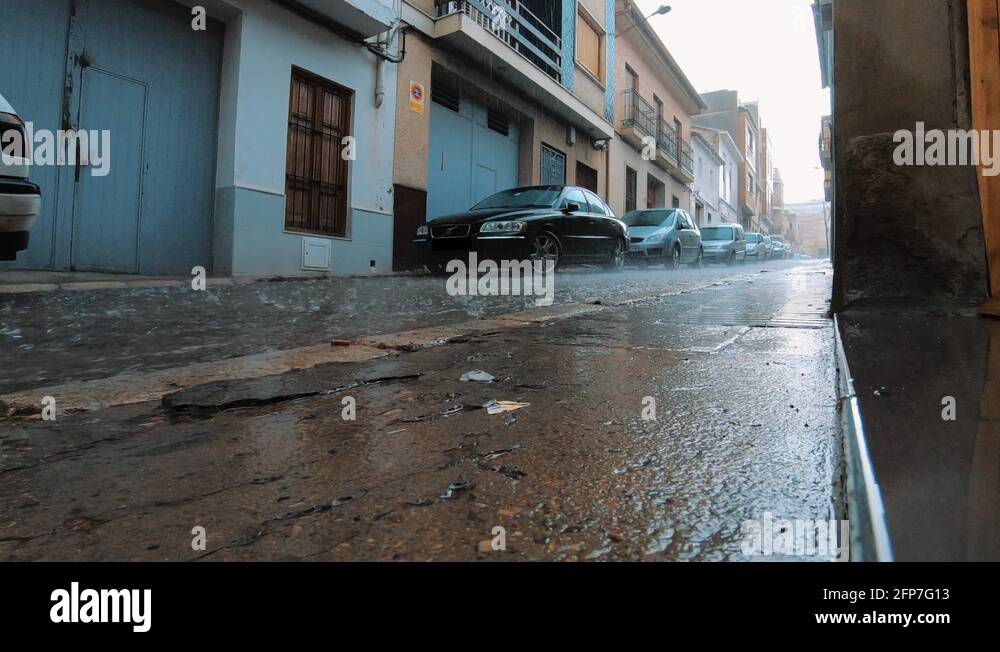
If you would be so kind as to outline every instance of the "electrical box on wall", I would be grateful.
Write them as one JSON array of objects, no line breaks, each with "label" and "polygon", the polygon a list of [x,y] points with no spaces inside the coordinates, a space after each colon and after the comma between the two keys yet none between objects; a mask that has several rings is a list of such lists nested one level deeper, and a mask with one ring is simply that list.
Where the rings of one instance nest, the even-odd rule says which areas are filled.
[{"label": "electrical box on wall", "polygon": [[332,241],[326,239],[320,238],[302,237],[302,269],[307,270],[326,271],[330,271],[330,267],[332,254]]},{"label": "electrical box on wall", "polygon": [[576,144],[577,137],[576,128],[573,126],[568,126],[566,134],[566,141],[567,145],[572,146]]}]

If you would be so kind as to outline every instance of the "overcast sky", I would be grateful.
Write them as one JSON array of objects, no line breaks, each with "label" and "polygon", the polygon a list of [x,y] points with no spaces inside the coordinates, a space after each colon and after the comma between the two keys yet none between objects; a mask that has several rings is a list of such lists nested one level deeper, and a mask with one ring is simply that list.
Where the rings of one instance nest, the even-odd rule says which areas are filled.
[{"label": "overcast sky", "polygon": [[[698,92],[726,89],[739,90],[741,101],[759,100],[762,118],[773,143],[773,163],[780,171],[785,184],[786,203],[817,199],[823,196],[823,173],[819,169],[818,139],[821,117],[830,113],[829,92],[821,88],[819,58],[810,0],[672,0],[670,13],[649,20]],[[663,0],[636,0],[647,16],[663,4]]]}]

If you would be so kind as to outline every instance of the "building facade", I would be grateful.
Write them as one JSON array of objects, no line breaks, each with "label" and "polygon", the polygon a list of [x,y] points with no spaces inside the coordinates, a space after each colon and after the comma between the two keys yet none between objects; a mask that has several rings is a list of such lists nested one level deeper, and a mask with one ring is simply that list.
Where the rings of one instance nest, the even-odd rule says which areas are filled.
[{"label": "building facade", "polygon": [[729,131],[706,128],[695,125],[692,130],[709,145],[722,161],[721,167],[719,171],[718,210],[719,221],[723,223],[740,223],[740,218],[738,206],[739,202],[742,155]]},{"label": "building facade", "polygon": [[411,269],[418,266],[412,242],[416,229],[428,220],[465,210],[494,192],[519,185],[576,183],[607,198],[607,143],[612,137],[616,19],[613,3],[605,0],[526,0],[512,4],[481,0],[402,0],[402,17],[407,29],[406,57],[398,68],[394,167],[393,171],[394,269]]},{"label": "building facade", "polygon": [[828,202],[815,201],[787,205],[786,209],[790,216],[790,222],[795,224],[794,234],[796,238],[794,242],[798,253],[804,253],[815,258],[824,258],[830,255],[829,229],[830,215],[830,206]]},{"label": "building facade", "polygon": [[632,0],[619,0],[615,4],[620,35],[615,42],[615,69],[618,84],[614,103],[616,136],[610,142],[608,203],[618,216],[637,209],[670,207],[687,208],[692,207],[691,186],[695,179],[693,151],[691,140],[691,117],[703,109],[704,104],[692,85],[636,5]]},{"label": "building facade", "polygon": [[773,208],[774,181],[773,145],[767,128],[761,127],[759,131],[759,159],[758,163],[759,179],[759,216],[761,233],[778,234],[776,221]]},{"label": "building facade", "polygon": [[722,90],[703,94],[702,98],[707,107],[703,113],[694,117],[693,122],[696,126],[729,132],[740,153],[737,209],[739,213],[739,222],[749,231],[757,231],[760,227],[760,198],[761,184],[759,175],[760,159],[760,123],[757,103],[741,103],[737,91],[729,90]]},{"label": "building facade", "polygon": [[692,141],[695,171],[695,180],[692,186],[692,202],[690,213],[699,227],[719,224],[723,222],[720,206],[721,198],[721,180],[725,172],[725,161],[716,150],[714,144],[702,136],[698,127],[692,130]]},{"label": "building facade", "polygon": [[[186,275],[198,266],[215,275],[348,273],[389,269],[391,258],[391,187],[396,67],[386,64],[364,41],[393,29],[393,0],[331,0],[327,2],[291,2],[268,0],[203,0],[196,3],[171,0],[50,0],[28,3],[0,0],[0,53],[23,64],[0,69],[0,88],[37,131],[67,129],[109,134],[111,171],[102,177],[72,166],[36,167],[32,174],[43,189],[43,207],[28,250],[16,264],[20,267]],[[341,155],[352,138],[357,144],[357,159]]]}]

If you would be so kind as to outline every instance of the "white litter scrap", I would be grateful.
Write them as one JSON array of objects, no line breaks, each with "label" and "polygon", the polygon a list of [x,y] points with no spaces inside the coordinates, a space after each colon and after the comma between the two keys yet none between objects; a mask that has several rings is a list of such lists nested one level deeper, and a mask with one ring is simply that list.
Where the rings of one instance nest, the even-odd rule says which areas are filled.
[{"label": "white litter scrap", "polygon": [[485,371],[479,370],[475,370],[464,373],[460,378],[460,382],[482,382],[487,383],[495,381],[495,377]]},{"label": "white litter scrap", "polygon": [[483,406],[487,411],[488,414],[493,415],[511,412],[530,406],[530,403],[524,403],[509,401],[498,401],[494,400],[487,403]]}]

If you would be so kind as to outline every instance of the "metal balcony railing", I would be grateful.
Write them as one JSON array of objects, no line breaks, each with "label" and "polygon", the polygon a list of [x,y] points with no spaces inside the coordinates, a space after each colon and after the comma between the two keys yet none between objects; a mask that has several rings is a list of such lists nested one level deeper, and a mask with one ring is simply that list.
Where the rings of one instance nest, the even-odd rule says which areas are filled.
[{"label": "metal balcony railing", "polygon": [[690,144],[682,139],[679,139],[680,145],[680,167],[692,176],[694,175],[693,154],[692,148]]},{"label": "metal balcony railing", "polygon": [[656,111],[649,102],[632,87],[621,94],[625,101],[625,117],[622,121],[622,127],[634,127],[647,136],[656,139]]},{"label": "metal balcony railing", "polygon": [[660,118],[659,123],[659,132],[657,136],[658,146],[666,155],[676,161],[678,160],[678,146],[677,133],[675,127],[664,120]]},{"label": "metal balcony railing", "polygon": [[532,63],[557,82],[562,83],[562,38],[518,0],[437,0],[437,17],[463,12],[486,30],[492,33],[509,47]]}]

